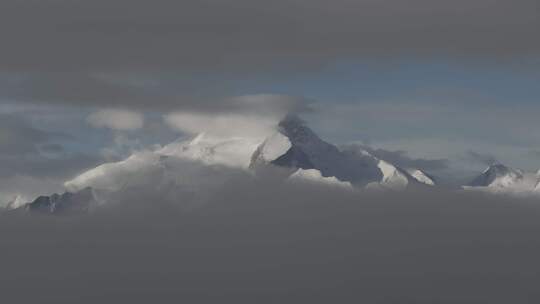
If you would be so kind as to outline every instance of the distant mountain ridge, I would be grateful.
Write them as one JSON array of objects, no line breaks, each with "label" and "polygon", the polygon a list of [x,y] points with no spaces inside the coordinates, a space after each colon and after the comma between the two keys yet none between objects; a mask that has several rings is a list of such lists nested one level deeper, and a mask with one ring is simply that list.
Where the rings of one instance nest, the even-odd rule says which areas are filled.
[{"label": "distant mountain ridge", "polygon": [[540,194],[540,177],[539,173],[526,172],[508,167],[500,163],[495,163],[489,167],[467,185],[463,186],[464,189],[469,190],[474,190],[495,193],[501,193],[519,195],[535,195]]},{"label": "distant mountain ridge", "polygon": [[[312,183],[322,186],[335,186],[342,189],[357,190],[364,189],[390,191],[438,186],[437,179],[419,168],[402,168],[388,161],[379,158],[362,148],[340,148],[323,140],[298,117],[289,115],[276,126],[275,132],[262,139],[237,137],[231,138],[220,138],[205,134],[200,134],[190,140],[180,140],[157,149],[136,152],[122,161],[103,164],[87,171],[65,183],[66,193],[40,197],[18,209],[33,213],[65,214],[84,213],[97,206],[96,193],[104,193],[113,199],[115,194],[152,185],[152,191],[173,198],[178,196],[178,191],[189,192],[191,197],[197,197],[202,200],[208,191],[225,183],[230,176],[230,172],[247,173],[257,176],[269,172],[278,172],[277,176],[287,182],[301,182]],[[540,176],[535,173],[527,173],[499,164],[494,164],[473,180],[461,188],[471,191],[475,190],[496,193],[508,193],[524,195],[533,194],[540,194]],[[232,170],[225,173],[221,168]]]},{"label": "distant mountain ridge", "polygon": [[32,201],[14,210],[23,211],[30,213],[47,214],[67,214],[71,215],[76,214],[83,214],[88,212],[97,207],[98,203],[95,197],[93,188],[88,187],[74,193],[70,192],[66,192],[62,194],[55,194],[48,196],[41,196]]}]

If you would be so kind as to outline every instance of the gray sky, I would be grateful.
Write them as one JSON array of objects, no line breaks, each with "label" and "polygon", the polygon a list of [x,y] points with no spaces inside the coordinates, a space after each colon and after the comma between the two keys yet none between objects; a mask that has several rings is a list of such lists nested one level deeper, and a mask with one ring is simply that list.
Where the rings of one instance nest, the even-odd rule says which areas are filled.
[{"label": "gray sky", "polygon": [[533,0],[502,1],[492,0],[471,0],[443,1],[413,0],[406,3],[398,0],[379,1],[371,0],[354,1],[350,0],[325,1],[319,0],[285,0],[272,2],[257,0],[156,1],[100,0],[93,1],[41,0],[5,0],[0,6],[0,26],[4,38],[0,67],[15,71],[82,71],[163,70],[199,72],[213,72],[221,70],[244,72],[260,72],[261,68],[310,69],[340,58],[364,56],[386,57],[400,55],[423,56],[447,56],[484,58],[498,61],[539,55],[540,43],[536,37],[540,22],[538,16],[538,2]]}]

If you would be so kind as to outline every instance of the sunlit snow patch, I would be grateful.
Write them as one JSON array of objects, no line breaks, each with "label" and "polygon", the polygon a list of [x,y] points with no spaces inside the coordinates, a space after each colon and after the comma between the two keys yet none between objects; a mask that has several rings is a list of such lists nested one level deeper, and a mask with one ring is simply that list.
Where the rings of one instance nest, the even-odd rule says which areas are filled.
[{"label": "sunlit snow patch", "polygon": [[299,169],[290,176],[288,180],[292,182],[302,183],[319,184],[327,186],[337,187],[352,190],[353,188],[350,182],[339,181],[336,177],[324,177],[319,170],[313,169],[303,170],[305,169]]},{"label": "sunlit snow patch", "polygon": [[425,173],[422,171],[418,169],[412,169],[407,172],[419,182],[427,185],[434,186],[435,184],[434,180]]}]

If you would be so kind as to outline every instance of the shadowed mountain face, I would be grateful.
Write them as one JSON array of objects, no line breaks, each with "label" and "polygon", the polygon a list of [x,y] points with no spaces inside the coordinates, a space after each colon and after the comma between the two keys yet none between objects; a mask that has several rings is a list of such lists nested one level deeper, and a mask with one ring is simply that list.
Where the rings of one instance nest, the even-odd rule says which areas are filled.
[{"label": "shadowed mountain face", "polygon": [[319,170],[324,177],[335,177],[343,181],[349,181],[353,184],[359,186],[363,186],[371,182],[380,181],[382,177],[382,173],[377,166],[379,160],[367,154],[356,153],[351,151],[347,152],[341,151],[335,146],[326,142],[320,138],[296,116],[289,116],[280,122],[279,127],[279,131],[289,139],[291,143],[291,147],[284,155],[271,162],[277,166]]},{"label": "shadowed mountain face", "polygon": [[284,154],[275,160],[270,163],[282,167],[294,168],[309,169],[315,169],[316,167],[311,161],[308,155],[301,149],[299,147],[293,146]]},{"label": "shadowed mountain face", "polygon": [[93,189],[89,187],[75,193],[67,192],[63,194],[54,194],[50,196],[40,196],[32,202],[27,204],[19,209],[21,209],[31,213],[54,214],[80,214],[85,213],[97,205],[97,203],[93,193]]}]

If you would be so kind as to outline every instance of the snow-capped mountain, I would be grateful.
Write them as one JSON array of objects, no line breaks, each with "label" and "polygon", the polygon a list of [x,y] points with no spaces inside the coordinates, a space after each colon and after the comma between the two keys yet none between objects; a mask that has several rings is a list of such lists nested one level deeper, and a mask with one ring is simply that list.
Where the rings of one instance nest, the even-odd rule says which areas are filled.
[{"label": "snow-capped mountain", "polygon": [[379,158],[362,149],[342,149],[321,139],[296,116],[288,116],[275,127],[274,133],[261,138],[253,137],[217,137],[210,134],[200,134],[191,139],[177,141],[155,149],[135,152],[125,159],[117,162],[106,163],[85,172],[64,184],[67,190],[65,194],[39,198],[25,207],[28,211],[57,212],[66,209],[69,204],[74,204],[73,208],[84,209],[89,200],[79,198],[92,196],[94,202],[98,193],[100,202],[112,201],[118,198],[119,193],[134,193],[141,189],[174,199],[186,194],[195,201],[200,201],[234,177],[249,176],[261,177],[261,172],[268,170],[278,172],[277,177],[288,182],[302,182],[315,183],[321,186],[338,186],[344,189],[403,189],[413,186],[435,185],[435,181],[426,173],[418,169],[403,169]]},{"label": "snow-capped mountain", "polygon": [[337,147],[321,139],[296,116],[289,116],[280,122],[276,133],[267,138],[257,149],[252,158],[251,168],[258,168],[271,165],[294,170],[318,170],[321,177],[337,179],[337,181],[349,183],[357,188],[381,186],[385,188],[396,189],[402,189],[412,184],[420,184],[433,185],[434,181],[421,171],[417,169],[416,176],[410,174],[405,170],[377,158],[364,150],[341,150]]},{"label": "snow-capped mountain", "polygon": [[464,187],[464,189],[490,192],[495,193],[502,193],[524,195],[528,195],[538,193],[537,189],[539,184],[540,178],[538,173],[531,173],[511,168],[499,163],[490,166],[470,183]]},{"label": "snow-capped mountain", "polygon": [[495,164],[490,166],[479,176],[472,181],[468,186],[475,187],[509,187],[518,183],[524,178],[524,173],[520,170],[516,170],[508,167],[502,164]]},{"label": "snow-capped mountain", "polygon": [[[343,151],[320,138],[297,117],[288,115],[276,128],[275,132],[265,138],[247,138],[243,137],[225,138],[201,134],[190,140],[177,141],[155,150],[137,152],[122,161],[104,164],[88,171],[65,183],[66,188],[71,191],[78,191],[86,187],[113,192],[140,186],[151,181],[158,190],[167,185],[177,185],[183,188],[204,191],[205,187],[215,187],[225,182],[228,175],[216,173],[221,167],[249,173],[260,173],[261,169],[280,168],[280,176],[285,179],[290,178],[310,177],[313,182],[315,176],[320,175],[321,184],[328,184],[327,181],[333,180],[359,188],[377,185],[391,189],[403,189],[410,185],[434,184],[432,180],[422,174],[411,175],[407,171],[375,157],[365,151]],[[201,172],[212,172],[197,179]]]}]

